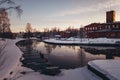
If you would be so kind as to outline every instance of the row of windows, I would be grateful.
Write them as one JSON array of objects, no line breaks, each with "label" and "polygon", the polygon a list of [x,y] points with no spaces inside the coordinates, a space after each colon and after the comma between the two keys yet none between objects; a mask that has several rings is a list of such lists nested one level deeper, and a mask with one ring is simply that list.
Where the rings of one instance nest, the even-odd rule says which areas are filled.
[{"label": "row of windows", "polygon": [[116,24],[112,25],[103,25],[93,26],[89,26],[84,29],[87,31],[92,31],[97,30],[108,29],[119,28],[120,30],[120,24]]}]

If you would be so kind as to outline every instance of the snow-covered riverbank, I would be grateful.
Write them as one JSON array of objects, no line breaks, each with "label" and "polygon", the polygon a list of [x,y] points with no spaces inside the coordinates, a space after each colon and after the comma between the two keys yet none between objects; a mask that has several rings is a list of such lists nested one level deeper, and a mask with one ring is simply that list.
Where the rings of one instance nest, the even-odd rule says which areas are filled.
[{"label": "snow-covered riverbank", "polygon": [[89,69],[90,70],[100,76],[105,80],[120,80],[120,60],[94,60],[96,61],[91,61],[88,63]]},{"label": "snow-covered riverbank", "polygon": [[[62,70],[62,71],[59,75],[55,76],[49,76],[43,75],[38,72],[36,72],[32,70],[21,66],[21,64],[20,59],[23,53],[20,50],[15,44],[17,44],[15,43],[19,41],[22,39],[19,39],[15,40],[4,40],[6,41],[0,40],[0,49],[1,47],[0,55],[0,80],[8,80],[6,79],[15,80],[102,80],[101,78],[97,76],[89,70],[88,69],[86,66],[82,68],[71,69],[67,70]],[[95,66],[96,69],[100,68],[102,62],[102,68],[104,68],[104,65],[106,66],[105,67],[108,65],[105,65],[110,63],[111,61],[107,62],[104,62],[105,61],[101,62],[100,63],[100,64],[97,62],[98,63],[94,62],[91,64],[90,62],[89,64],[94,67],[94,66],[95,65],[93,64],[100,65],[98,68]],[[114,69],[111,69],[113,64],[115,66],[116,61],[112,60],[112,61],[113,62],[109,65],[110,70],[115,70]],[[117,72],[116,74],[115,72],[118,68],[119,70],[119,64],[116,65],[117,69],[116,68],[115,71],[114,71],[116,77],[117,74],[119,76],[120,74]],[[110,66],[111,64],[111,68]],[[108,68],[107,70],[109,70]],[[118,76],[117,78],[119,78]]]},{"label": "snow-covered riverbank", "polygon": [[72,38],[64,39],[60,38],[62,39],[50,38],[52,39],[48,39],[44,40],[44,42],[54,44],[61,44],[65,45],[63,44],[68,45],[99,45],[97,46],[101,45],[99,46],[103,45],[108,46],[106,45],[110,46],[108,45],[120,46],[120,39],[115,39],[101,38],[97,38],[91,39],[85,38],[79,39],[81,38]]},{"label": "snow-covered riverbank", "polygon": [[[17,44],[15,43],[19,41],[22,39],[19,39],[15,40],[8,40],[2,41],[1,39],[0,44],[0,46],[5,46],[4,49],[3,48],[0,54],[0,80],[4,80],[8,79],[15,80],[69,80],[67,79],[72,80],[76,79],[85,80],[99,80],[99,78],[89,71],[88,71],[86,67],[82,68],[75,69],[71,70],[63,70],[62,73],[61,73],[57,76],[49,76],[43,75],[38,72],[34,72],[33,70],[23,67],[21,65],[20,59],[23,53],[20,50],[15,44]],[[25,72],[25,74],[21,74],[21,72]],[[91,77],[91,79],[88,78]],[[90,74],[87,74],[88,73]],[[85,75],[87,76],[84,76]]]},{"label": "snow-covered riverbank", "polygon": [[0,44],[1,49],[0,54],[0,80],[4,80],[9,78],[10,80],[15,74],[16,76],[16,74],[18,70],[21,65],[20,64],[20,60],[22,53],[18,47],[16,47],[15,42],[11,40],[3,40],[5,41],[1,40],[0,42],[1,46]]},{"label": "snow-covered riverbank", "polygon": [[31,72],[33,71],[29,72],[28,70],[27,74],[26,74],[22,77],[21,77],[18,79],[16,80],[101,80],[101,78],[97,76],[93,73],[86,68],[88,67],[82,67],[84,68],[80,68],[68,70],[63,70],[59,75],[55,76],[49,76],[43,75],[37,72]]}]

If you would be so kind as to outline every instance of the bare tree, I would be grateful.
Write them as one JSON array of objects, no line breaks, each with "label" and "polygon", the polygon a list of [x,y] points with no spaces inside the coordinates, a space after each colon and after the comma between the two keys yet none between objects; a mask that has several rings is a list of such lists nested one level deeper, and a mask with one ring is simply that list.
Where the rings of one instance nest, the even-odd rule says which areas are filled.
[{"label": "bare tree", "polygon": [[7,5],[3,7],[0,7],[0,11],[13,9],[16,11],[19,16],[21,15],[23,11],[20,7],[20,5],[16,5],[15,1],[11,0],[0,0],[0,6],[4,5]]},{"label": "bare tree", "polygon": [[15,1],[11,0],[0,0],[0,33],[11,32],[10,27],[9,19],[8,16],[8,12],[7,11],[12,9],[16,11],[19,17],[20,15],[21,17],[22,12],[23,12],[21,8],[20,9],[20,5],[16,5]]},{"label": "bare tree", "polygon": [[25,30],[27,35],[26,35],[29,39],[31,37],[31,33],[33,30],[30,23],[27,23],[26,25],[26,29]]}]

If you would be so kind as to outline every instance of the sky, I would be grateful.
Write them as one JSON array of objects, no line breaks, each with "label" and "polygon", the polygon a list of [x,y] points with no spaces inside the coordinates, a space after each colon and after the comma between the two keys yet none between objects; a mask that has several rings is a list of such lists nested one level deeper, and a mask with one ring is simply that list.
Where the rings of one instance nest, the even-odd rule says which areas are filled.
[{"label": "sky", "polygon": [[68,27],[70,26],[75,28],[79,28],[89,24],[91,23],[98,22],[96,23],[100,22],[101,23],[106,22],[106,11],[113,10],[115,10],[117,14],[117,21],[120,21],[120,0],[15,0],[16,2],[16,4],[21,5],[22,10],[23,8],[23,12],[21,16],[22,17],[17,17],[17,14],[14,12],[9,12],[9,16],[11,25],[12,32],[18,32],[25,31],[26,24],[29,23],[31,24],[32,28],[34,28],[38,31],[43,31],[45,27],[50,29],[54,27],[57,27],[63,30]]}]

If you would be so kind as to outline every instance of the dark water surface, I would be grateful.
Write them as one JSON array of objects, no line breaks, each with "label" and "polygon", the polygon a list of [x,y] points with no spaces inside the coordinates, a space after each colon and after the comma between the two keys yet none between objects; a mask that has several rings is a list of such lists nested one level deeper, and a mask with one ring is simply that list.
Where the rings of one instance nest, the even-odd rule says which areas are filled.
[{"label": "dark water surface", "polygon": [[[23,56],[25,59],[25,60],[23,63],[28,65],[27,67],[29,67],[28,62],[29,63],[32,64],[32,65],[34,68],[33,63],[31,63],[29,62],[34,62],[34,66],[36,62],[37,64],[42,62],[46,64],[48,68],[52,68],[57,69],[58,66],[60,70],[61,69],[68,69],[73,68],[82,67],[86,65],[88,61],[94,60],[107,59],[120,59],[120,47],[101,47],[85,46],[79,46],[71,45],[73,46],[68,45],[70,46],[62,45],[55,45],[47,44],[43,42],[35,40],[31,40],[33,41],[22,41],[17,44],[20,49],[24,52]],[[41,67],[40,64],[39,67],[35,68],[37,70]],[[29,61],[26,62],[26,59],[27,60]],[[34,60],[36,61],[33,61]],[[43,69],[43,66],[42,67]],[[49,66],[51,67],[48,67]]]}]

